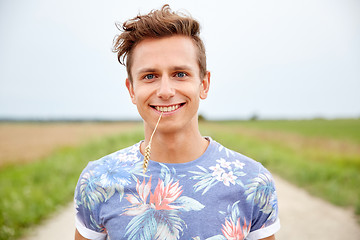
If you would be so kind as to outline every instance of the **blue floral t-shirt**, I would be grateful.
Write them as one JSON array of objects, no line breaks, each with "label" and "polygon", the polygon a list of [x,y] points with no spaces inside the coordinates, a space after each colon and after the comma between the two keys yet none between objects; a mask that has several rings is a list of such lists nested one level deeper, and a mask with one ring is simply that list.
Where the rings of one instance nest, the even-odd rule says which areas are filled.
[{"label": "blue floral t-shirt", "polygon": [[278,216],[277,196],[272,176],[261,164],[245,156],[224,147],[215,141],[209,138],[210,143],[207,149],[201,157],[193,161],[179,164],[172,164],[150,161],[148,170],[144,175],[142,166],[144,157],[140,151],[140,143],[106,156],[96,161],[90,162],[80,176],[75,192],[76,224],[77,229],[82,236],[89,239],[145,239],[195,239],[200,240],[246,239],[260,239],[273,235],[280,227]]}]

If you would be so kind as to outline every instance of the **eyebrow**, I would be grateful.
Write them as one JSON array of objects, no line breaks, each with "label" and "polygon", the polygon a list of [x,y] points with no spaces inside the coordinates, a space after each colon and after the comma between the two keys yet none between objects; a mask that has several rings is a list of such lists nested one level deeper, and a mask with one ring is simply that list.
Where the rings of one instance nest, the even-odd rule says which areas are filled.
[{"label": "eyebrow", "polygon": [[[176,66],[170,67],[171,72],[172,71],[181,70],[183,70],[191,71],[193,69],[190,66],[186,65],[178,65],[180,66]],[[156,68],[154,68],[148,67],[150,68],[144,67],[146,68],[141,68],[140,70],[135,73],[139,74],[137,75],[145,73],[150,73],[160,71]]]},{"label": "eyebrow", "polygon": [[158,70],[155,68],[143,68],[136,72],[138,75],[144,73],[152,72],[156,72]]},{"label": "eyebrow", "polygon": [[175,66],[170,69],[172,70],[192,70],[192,68],[190,66],[186,65],[182,65],[178,66]]}]

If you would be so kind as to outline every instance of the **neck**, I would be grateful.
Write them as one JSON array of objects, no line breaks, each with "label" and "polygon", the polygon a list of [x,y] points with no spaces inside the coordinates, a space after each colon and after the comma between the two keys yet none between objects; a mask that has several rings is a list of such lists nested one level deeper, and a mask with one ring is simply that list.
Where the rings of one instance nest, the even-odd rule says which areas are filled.
[{"label": "neck", "polygon": [[[176,132],[164,132],[159,128],[155,133],[152,140],[151,147],[151,154],[150,159],[154,161],[166,163],[182,163],[192,161],[200,157],[205,151],[209,143],[206,139],[202,137],[199,131],[197,126],[195,127],[190,127],[187,129],[182,129]],[[141,145],[141,151],[144,155],[145,147],[149,144],[150,138],[153,130],[145,127],[145,141]]]}]

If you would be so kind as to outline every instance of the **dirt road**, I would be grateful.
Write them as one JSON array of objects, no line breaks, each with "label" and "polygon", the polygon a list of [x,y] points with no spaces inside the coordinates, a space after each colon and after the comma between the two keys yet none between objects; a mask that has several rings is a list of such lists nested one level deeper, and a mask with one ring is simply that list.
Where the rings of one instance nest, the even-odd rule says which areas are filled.
[{"label": "dirt road", "polygon": [[[360,240],[360,224],[357,223],[354,215],[351,210],[348,210],[334,206],[320,199],[311,196],[306,192],[276,176],[275,178],[279,200],[281,226],[281,230],[276,236],[276,240],[341,240],[345,239],[354,240]],[[59,214],[48,220],[41,226],[33,230],[27,237],[21,240],[60,240],[73,239],[75,230],[74,225],[74,212],[72,203],[59,212]]]}]

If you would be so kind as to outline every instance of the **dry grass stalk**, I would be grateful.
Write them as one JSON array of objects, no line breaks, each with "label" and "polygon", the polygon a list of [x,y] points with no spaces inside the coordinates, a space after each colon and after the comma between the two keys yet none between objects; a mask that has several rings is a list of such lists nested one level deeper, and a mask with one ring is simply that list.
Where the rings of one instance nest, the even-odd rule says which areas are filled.
[{"label": "dry grass stalk", "polygon": [[161,113],[158,120],[156,125],[154,129],[150,138],[149,143],[146,147],[145,150],[143,166],[143,173],[145,174],[147,170],[150,158],[151,152],[151,147],[152,139],[157,128],[163,113],[162,111]]}]

